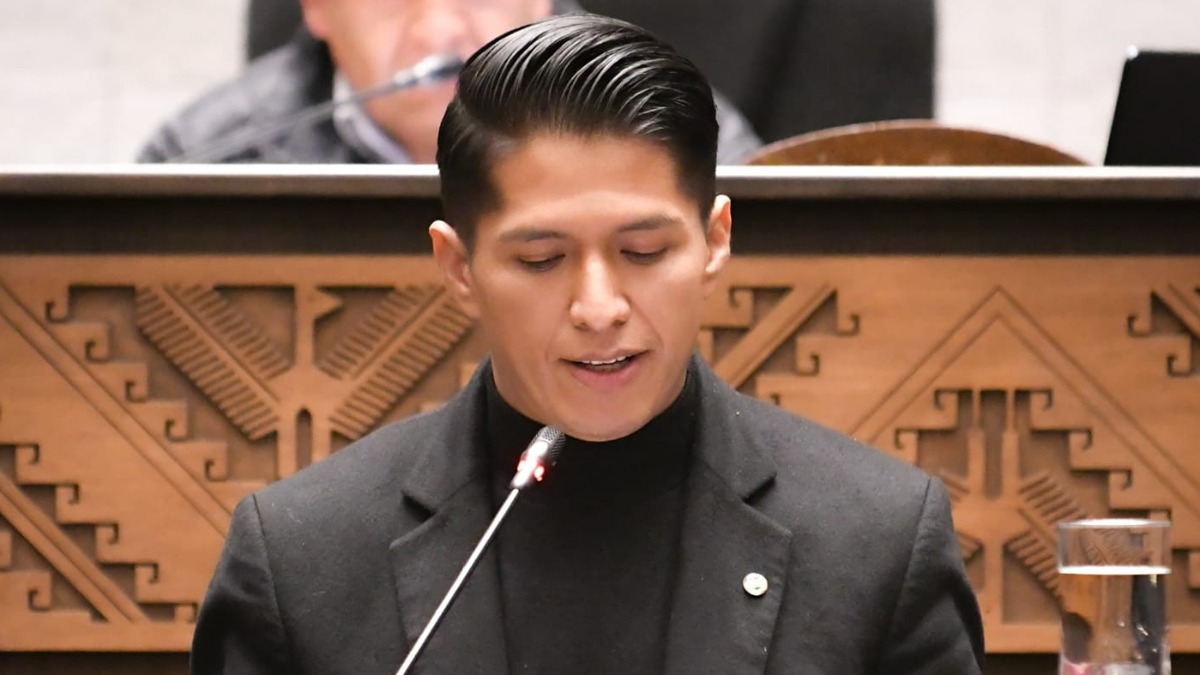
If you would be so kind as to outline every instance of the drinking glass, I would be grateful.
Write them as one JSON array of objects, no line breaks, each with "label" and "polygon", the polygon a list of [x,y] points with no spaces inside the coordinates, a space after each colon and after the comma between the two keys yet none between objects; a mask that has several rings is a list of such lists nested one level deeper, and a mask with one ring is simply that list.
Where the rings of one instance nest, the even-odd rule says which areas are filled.
[{"label": "drinking glass", "polygon": [[1167,575],[1170,571],[1169,522],[1164,520],[1126,519],[1095,519],[1059,523],[1058,529],[1059,547],[1058,565],[1062,629],[1059,675],[1170,675],[1170,668],[1165,602]]}]

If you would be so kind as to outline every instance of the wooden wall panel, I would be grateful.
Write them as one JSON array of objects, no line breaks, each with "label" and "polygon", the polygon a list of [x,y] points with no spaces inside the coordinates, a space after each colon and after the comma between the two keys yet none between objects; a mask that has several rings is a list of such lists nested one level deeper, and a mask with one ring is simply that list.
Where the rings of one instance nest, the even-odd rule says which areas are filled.
[{"label": "wooden wall panel", "polygon": [[[436,406],[456,391],[485,352],[469,321],[443,294],[431,261],[421,256],[0,255],[0,651],[184,651],[234,503],[247,493],[326,457],[378,425]],[[962,551],[984,611],[990,653],[1054,652],[1058,646],[1053,522],[1060,519],[1113,514],[1171,517],[1175,558],[1169,598],[1173,651],[1200,652],[1200,267],[1200,257],[840,256],[736,256],[712,302],[698,348],[722,377],[745,392],[820,421],[942,477],[950,488]]]},{"label": "wooden wall panel", "polygon": [[[190,630],[233,503],[239,496],[336,451],[371,427],[436,406],[454,393],[483,354],[483,345],[438,291],[424,228],[439,213],[437,175],[428,167],[0,168],[0,673],[184,673]],[[717,185],[735,199],[735,258],[697,348],[741,390],[808,415],[938,474],[951,486],[963,555],[987,613],[988,673],[1022,675],[1052,670],[1057,639],[1050,522],[1082,514],[1168,515],[1177,523],[1169,605],[1176,672],[1200,672],[1200,594],[1196,580],[1198,302],[1200,262],[1200,171],[1185,170],[861,168],[721,169]]]}]

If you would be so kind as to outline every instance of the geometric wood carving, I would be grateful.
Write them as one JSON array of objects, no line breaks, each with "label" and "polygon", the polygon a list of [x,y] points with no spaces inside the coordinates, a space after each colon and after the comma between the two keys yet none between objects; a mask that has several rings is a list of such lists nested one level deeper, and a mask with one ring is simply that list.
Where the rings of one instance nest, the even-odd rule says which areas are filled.
[{"label": "geometric wood carving", "polygon": [[[0,256],[0,651],[184,651],[234,504],[245,494],[321,459],[378,426],[436,405],[454,393],[486,348],[444,290],[428,257],[286,256]],[[983,609],[989,652],[1054,652],[1058,649],[1054,525],[1060,519],[1110,515],[1170,516],[1175,559],[1168,587],[1172,651],[1200,652],[1200,377],[1200,258],[940,257],[789,257],[735,258],[710,299],[697,350],[735,387],[844,432],[944,479],[950,491],[961,550]]]}]

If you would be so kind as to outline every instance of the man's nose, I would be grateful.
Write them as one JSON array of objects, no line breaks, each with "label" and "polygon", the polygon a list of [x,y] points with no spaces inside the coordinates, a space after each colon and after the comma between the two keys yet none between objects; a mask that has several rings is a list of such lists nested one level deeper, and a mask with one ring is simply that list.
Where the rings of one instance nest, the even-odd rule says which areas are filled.
[{"label": "man's nose", "polygon": [[410,26],[408,38],[420,45],[428,52],[461,52],[467,45],[471,23],[470,10],[459,0],[413,0],[411,7]]},{"label": "man's nose", "polygon": [[582,330],[603,331],[628,322],[631,309],[620,280],[609,263],[599,255],[583,261],[578,274],[578,279],[570,307],[570,317],[574,326]]}]

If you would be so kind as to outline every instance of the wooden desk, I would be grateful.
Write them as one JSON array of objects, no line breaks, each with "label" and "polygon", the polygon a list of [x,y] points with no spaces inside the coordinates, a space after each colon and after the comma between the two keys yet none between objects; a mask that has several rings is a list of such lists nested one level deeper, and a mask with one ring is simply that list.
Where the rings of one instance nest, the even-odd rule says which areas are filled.
[{"label": "wooden desk", "polygon": [[[155,168],[101,172],[11,169],[0,179],[0,651],[183,652],[233,505],[242,495],[336,451],[375,426],[435,406],[453,394],[485,350],[470,323],[440,291],[424,228],[438,213],[436,177],[427,170],[380,167]],[[964,558],[984,609],[989,653],[1049,653],[1058,650],[1054,521],[1105,513],[1171,516],[1176,563],[1168,587],[1174,653],[1200,650],[1200,170],[760,168],[723,172],[721,187],[734,197],[734,259],[712,304],[698,348],[737,388],[837,428],[943,478],[951,490]]]}]

